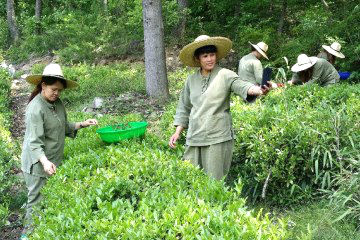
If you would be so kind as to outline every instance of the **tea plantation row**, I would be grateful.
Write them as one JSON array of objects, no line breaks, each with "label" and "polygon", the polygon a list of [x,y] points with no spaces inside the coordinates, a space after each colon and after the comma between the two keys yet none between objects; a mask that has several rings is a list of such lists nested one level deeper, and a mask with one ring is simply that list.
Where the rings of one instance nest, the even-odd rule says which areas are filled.
[{"label": "tea plantation row", "polygon": [[[167,145],[157,137],[149,134],[143,141],[137,140],[126,141],[115,145],[105,145],[96,135],[94,128],[80,130],[76,139],[67,141],[65,153],[66,160],[54,177],[50,178],[43,192],[44,199],[35,224],[36,228],[31,239],[217,239],[284,239],[288,237],[288,233],[285,222],[281,219],[273,220],[267,215],[259,214],[255,216],[245,206],[245,200],[240,196],[241,188],[240,182],[231,190],[221,182],[210,179],[201,171],[190,164],[180,160],[181,154],[174,151],[170,151]],[[100,119],[100,124],[106,124],[113,120],[107,117]],[[121,121],[137,120],[135,115]],[[86,116],[77,114],[71,118],[80,119]]]},{"label": "tea plantation row", "polygon": [[10,96],[10,77],[6,71],[0,69],[0,230],[5,223],[6,223],[9,212],[9,206],[11,202],[11,196],[10,192],[15,182],[13,175],[11,173],[15,166],[14,156],[13,154],[15,149],[13,143],[11,139],[11,134],[9,130],[10,125],[11,111],[9,110]]},{"label": "tea plantation row", "polygon": [[[244,184],[243,190],[245,195],[254,200],[258,200],[264,190],[266,202],[282,206],[286,204],[307,200],[319,193],[318,189],[332,189],[337,187],[333,181],[343,169],[353,166],[353,159],[360,154],[360,86],[342,83],[328,88],[323,88],[316,86],[302,86],[273,90],[268,95],[257,100],[255,104],[247,104],[237,97],[233,97],[233,103],[231,109],[236,137],[236,142],[231,171],[228,180],[230,184],[235,180],[241,178]],[[173,132],[172,122],[176,104],[172,104],[165,114],[161,125],[168,136]],[[268,184],[264,187],[267,178]]]}]

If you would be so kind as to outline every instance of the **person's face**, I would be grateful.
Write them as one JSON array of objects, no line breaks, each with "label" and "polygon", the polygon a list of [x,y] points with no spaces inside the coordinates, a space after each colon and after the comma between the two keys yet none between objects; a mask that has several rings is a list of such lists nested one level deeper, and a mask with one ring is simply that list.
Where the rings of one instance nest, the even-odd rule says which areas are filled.
[{"label": "person's face", "polygon": [[42,83],[42,94],[47,101],[52,102],[56,101],[60,96],[61,93],[64,88],[61,82],[60,81],[56,81],[55,83],[51,85],[47,85],[44,83]]},{"label": "person's face", "polygon": [[204,53],[199,55],[199,60],[198,58],[201,67],[203,70],[208,72],[212,70],[215,66],[216,62],[216,53]]}]

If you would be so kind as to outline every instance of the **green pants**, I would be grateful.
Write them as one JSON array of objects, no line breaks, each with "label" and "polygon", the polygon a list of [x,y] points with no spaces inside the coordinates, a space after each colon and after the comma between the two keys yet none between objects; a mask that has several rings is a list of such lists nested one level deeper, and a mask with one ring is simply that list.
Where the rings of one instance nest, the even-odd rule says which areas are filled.
[{"label": "green pants", "polygon": [[219,180],[226,176],[229,171],[231,163],[233,152],[234,140],[224,142],[207,146],[187,146],[183,158],[185,160],[189,160],[194,166],[198,166],[204,170],[208,175],[214,178]]},{"label": "green pants", "polygon": [[41,200],[41,196],[40,191],[45,184],[48,178],[35,176],[27,173],[23,173],[26,184],[28,191],[28,198],[27,202],[24,228],[23,233],[27,233],[31,232],[32,228],[33,218],[32,220],[33,207],[38,204]]}]

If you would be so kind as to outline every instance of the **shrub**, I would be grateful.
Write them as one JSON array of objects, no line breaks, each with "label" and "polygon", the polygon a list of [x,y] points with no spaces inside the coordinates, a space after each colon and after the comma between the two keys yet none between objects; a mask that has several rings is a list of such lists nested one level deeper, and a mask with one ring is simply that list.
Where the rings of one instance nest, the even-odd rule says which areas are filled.
[{"label": "shrub", "polygon": [[[350,164],[350,158],[356,156],[356,151],[359,147],[360,137],[359,123],[360,103],[357,97],[360,91],[357,85],[341,84],[326,88],[315,86],[301,86],[274,90],[253,104],[247,104],[237,97],[233,97],[231,112],[233,116],[233,124],[236,136],[236,141],[232,165],[228,179],[229,184],[241,177],[244,184],[244,194],[254,201],[260,199],[267,176],[270,180],[265,190],[267,201],[272,204],[283,204],[296,202],[309,199],[316,194],[318,189],[331,189],[337,186],[333,181],[340,170]],[[176,104],[170,104],[163,116],[161,125],[168,138],[173,133],[174,129],[172,125],[176,108]],[[179,142],[184,143],[185,139]]]},{"label": "shrub", "polygon": [[345,159],[355,154],[360,139],[359,116],[360,101],[357,97],[360,91],[357,85],[342,84],[326,88],[321,88],[317,86],[302,86],[276,90],[254,104],[248,106],[237,98],[232,111],[234,118],[234,126],[237,138],[231,176],[238,176],[243,178],[247,195],[256,199],[261,195],[268,175],[270,180],[266,190],[268,200],[273,203],[280,204],[308,199],[318,189],[329,189],[334,187],[333,179],[340,170],[349,164]]},{"label": "shrub", "polygon": [[[241,187],[240,183],[232,190],[228,189],[223,182],[210,179],[201,171],[195,168],[190,164],[179,160],[178,156],[172,154],[167,145],[151,134],[147,135],[144,141],[136,140],[125,141],[115,145],[104,145],[95,134],[95,128],[88,128],[80,131],[72,145],[66,145],[66,159],[64,163],[58,170],[56,175],[50,178],[43,191],[44,199],[42,203],[43,210],[39,210],[32,239],[164,239],[209,239],[213,238],[222,239],[285,239],[288,235],[285,224],[280,218],[275,224],[268,215],[254,215],[244,207],[245,200],[240,197]],[[105,122],[114,120],[104,118]]]},{"label": "shrub", "polygon": [[358,151],[356,156],[350,159],[346,159],[350,164],[346,167],[342,168],[340,172],[335,174],[334,180],[334,184],[336,188],[324,191],[324,196],[328,199],[330,199],[330,206],[334,208],[338,213],[334,220],[332,221],[337,222],[341,220],[345,221],[354,222],[358,225],[360,221],[360,178],[359,174],[360,164],[360,151]]},{"label": "shrub", "polygon": [[[85,64],[80,64],[69,67],[67,66],[62,66],[63,73],[66,78],[77,82],[81,86],[75,90],[67,90],[63,92],[61,98],[66,104],[77,105],[89,105],[88,101],[92,101],[94,97],[115,97],[124,92],[130,91],[145,92],[145,88],[144,69],[143,65],[139,64],[116,63],[102,66],[97,66]],[[33,69],[33,73],[42,73],[44,65],[35,65]]]},{"label": "shrub", "polygon": [[9,107],[10,99],[9,101],[10,87],[10,77],[8,73],[4,70],[0,68],[0,228],[4,225],[7,219],[9,212],[8,208],[11,201],[10,191],[12,187],[15,183],[15,179],[12,171],[16,165],[16,164],[13,158],[14,156],[14,149],[15,147],[12,141],[10,132],[9,132],[11,112],[10,113]]}]

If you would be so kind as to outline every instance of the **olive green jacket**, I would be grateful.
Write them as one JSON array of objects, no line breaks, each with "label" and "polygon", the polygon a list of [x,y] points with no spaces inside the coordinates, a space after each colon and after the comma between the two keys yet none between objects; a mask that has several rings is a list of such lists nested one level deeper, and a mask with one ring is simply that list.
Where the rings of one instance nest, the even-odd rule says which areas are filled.
[{"label": "olive green jacket", "polygon": [[[312,77],[311,78],[306,84],[311,84],[316,83],[320,85],[321,86],[326,86],[332,84],[334,84],[339,81],[339,75],[333,65],[326,60],[321,58],[318,58],[317,62],[314,64],[313,69]],[[299,77],[298,73],[294,73],[291,80],[295,84],[301,84],[301,80]]]},{"label": "olive green jacket", "polygon": [[242,81],[243,80],[254,84],[261,85],[263,72],[263,68],[261,63],[259,59],[256,58],[254,54],[250,53],[240,59],[238,69],[238,74]]},{"label": "olive green jacket", "polygon": [[319,58],[321,58],[327,60],[329,63],[329,59],[327,54],[325,54],[327,53],[323,51],[321,52],[316,56]]},{"label": "olive green jacket", "polygon": [[257,97],[247,95],[248,90],[253,84],[241,80],[236,73],[227,69],[216,66],[206,78],[202,76],[200,70],[189,76],[181,93],[176,112],[174,123],[175,126],[182,126],[188,128],[186,142],[187,146],[205,146],[223,142],[233,139],[234,137],[232,126],[232,121],[230,111],[230,93],[232,92],[249,101],[254,101]]},{"label": "olive green jacket", "polygon": [[27,105],[25,119],[26,130],[23,144],[23,148],[21,157],[22,167],[22,171],[26,173],[42,177],[48,176],[44,171],[42,165],[39,160],[44,155],[53,163],[57,166],[59,166],[63,158],[65,140],[65,136],[74,137],[76,136],[75,123],[68,123],[66,112],[63,104],[60,99],[52,103],[47,102],[40,93]]}]

